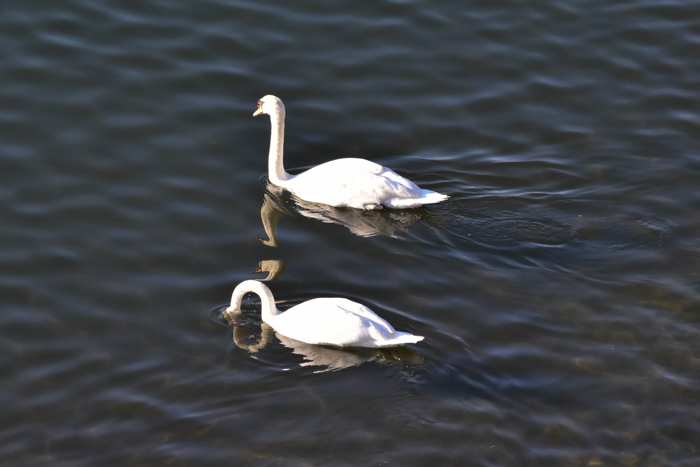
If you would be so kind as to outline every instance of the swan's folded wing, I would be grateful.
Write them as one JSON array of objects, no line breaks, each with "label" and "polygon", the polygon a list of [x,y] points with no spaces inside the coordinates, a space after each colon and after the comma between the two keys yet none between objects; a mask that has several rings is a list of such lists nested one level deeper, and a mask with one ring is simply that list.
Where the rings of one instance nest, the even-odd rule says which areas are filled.
[{"label": "swan's folded wing", "polygon": [[377,315],[372,310],[365,306],[347,299],[337,299],[338,301],[337,305],[350,313],[352,313],[368,320],[374,323],[378,327],[391,334],[396,332],[395,330],[388,322]]},{"label": "swan's folded wing", "polygon": [[388,200],[396,198],[408,198],[421,196],[421,190],[417,185],[392,171],[378,164],[361,159],[338,159],[314,167],[292,179],[288,184],[288,188],[299,197],[308,201],[342,207],[347,206],[358,208],[365,208],[374,204],[381,204]]},{"label": "swan's folded wing", "polygon": [[395,334],[395,330],[385,321],[379,317],[366,307],[346,299],[340,298],[318,298],[307,301],[288,310],[275,318],[273,326],[279,332],[288,337],[312,344],[347,346],[363,346],[378,339],[382,340]]},{"label": "swan's folded wing", "polygon": [[398,191],[402,191],[403,197],[417,197],[421,195],[421,189],[413,182],[400,175],[388,168],[382,166],[383,171],[377,174],[386,180],[391,182],[392,186]]}]

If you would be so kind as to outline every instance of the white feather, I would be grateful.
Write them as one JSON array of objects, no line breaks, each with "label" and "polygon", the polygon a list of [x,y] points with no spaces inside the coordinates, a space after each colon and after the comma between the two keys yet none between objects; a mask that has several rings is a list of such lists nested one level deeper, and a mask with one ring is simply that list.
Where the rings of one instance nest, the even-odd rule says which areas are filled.
[{"label": "white feather", "polygon": [[318,298],[307,301],[293,307],[282,313],[276,308],[271,291],[261,282],[251,280],[240,283],[234,290],[228,312],[238,313],[244,294],[251,292],[260,296],[262,305],[262,319],[271,326],[280,334],[309,344],[326,345],[345,347],[388,347],[421,341],[424,337],[396,331],[391,325],[365,306],[344,298]]},{"label": "white feather", "polygon": [[420,189],[415,183],[378,164],[362,159],[353,158],[339,159],[324,163],[294,177],[286,172],[283,165],[284,123],[285,109],[281,100],[275,96],[267,95],[258,101],[258,109],[253,116],[263,113],[270,115],[272,127],[268,167],[268,175],[270,182],[290,191],[299,198],[308,201],[338,207],[351,207],[361,209],[374,209],[382,207],[400,209],[416,207],[445,200],[448,196],[433,191]]}]

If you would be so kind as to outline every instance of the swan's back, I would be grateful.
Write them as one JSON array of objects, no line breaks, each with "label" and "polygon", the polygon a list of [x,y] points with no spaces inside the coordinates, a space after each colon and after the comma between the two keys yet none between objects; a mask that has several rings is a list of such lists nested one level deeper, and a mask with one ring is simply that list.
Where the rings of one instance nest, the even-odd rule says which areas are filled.
[{"label": "swan's back", "polygon": [[365,306],[343,298],[318,298],[300,304],[274,317],[272,324],[276,331],[284,335],[307,343],[323,345],[375,347],[382,347],[417,342],[423,337],[395,331],[392,326]]},{"label": "swan's back", "polygon": [[373,162],[362,159],[347,158],[330,161],[310,169],[287,182],[287,187],[297,196],[308,201],[340,207],[350,207],[365,209],[387,204],[391,204],[392,199],[415,199],[422,196],[422,190],[414,183],[391,170]]}]

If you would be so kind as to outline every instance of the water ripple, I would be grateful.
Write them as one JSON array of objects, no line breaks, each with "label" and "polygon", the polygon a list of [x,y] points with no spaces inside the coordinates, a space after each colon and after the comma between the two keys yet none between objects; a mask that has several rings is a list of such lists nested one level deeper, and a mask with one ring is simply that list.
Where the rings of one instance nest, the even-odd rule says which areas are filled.
[{"label": "water ripple", "polygon": [[[66,1],[39,9],[11,1],[0,16],[3,87],[0,91],[0,295],[4,299],[0,324],[1,418],[0,458],[5,465],[229,464],[232,457],[252,465],[303,463],[329,465],[359,464],[436,465],[472,462],[478,465],[688,465],[696,456],[698,408],[698,219],[698,8],[682,0],[545,2],[296,2],[207,1],[186,3]],[[262,349],[264,331],[257,306],[246,307],[235,330],[217,319],[233,288],[259,264],[271,272],[268,284],[287,305],[320,296],[344,296],[371,306],[400,328],[427,336],[424,342],[405,351],[326,353],[275,337]],[[267,168],[269,122],[251,117],[257,99],[270,92],[284,99],[287,110],[285,165],[293,173],[338,157],[363,157],[387,166],[428,188],[451,195],[447,202],[408,212],[358,212],[306,205],[259,183]],[[280,212],[275,240],[265,237],[264,211],[270,195]]]}]

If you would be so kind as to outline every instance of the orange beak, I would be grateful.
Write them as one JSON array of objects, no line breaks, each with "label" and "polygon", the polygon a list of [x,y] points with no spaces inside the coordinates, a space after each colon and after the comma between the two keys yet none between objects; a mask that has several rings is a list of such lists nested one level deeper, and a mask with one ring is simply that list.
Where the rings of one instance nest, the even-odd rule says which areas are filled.
[{"label": "orange beak", "polygon": [[262,106],[261,102],[258,102],[257,107],[258,105],[258,109],[254,112],[253,116],[255,117],[263,113]]}]

